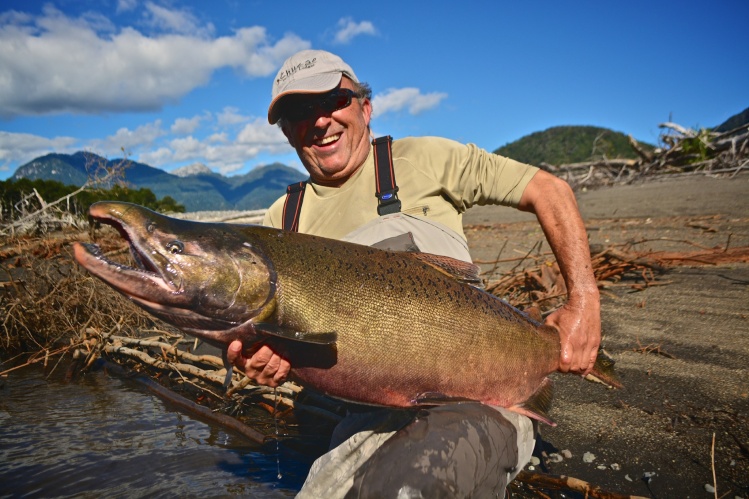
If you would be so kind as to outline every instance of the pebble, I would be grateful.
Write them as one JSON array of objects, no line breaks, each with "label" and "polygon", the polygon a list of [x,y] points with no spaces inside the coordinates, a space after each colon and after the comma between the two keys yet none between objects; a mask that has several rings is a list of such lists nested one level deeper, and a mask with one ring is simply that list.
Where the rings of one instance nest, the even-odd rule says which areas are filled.
[{"label": "pebble", "polygon": [[618,463],[612,463],[610,466],[612,470],[617,471],[618,471],[622,468],[621,467]]},{"label": "pebble", "polygon": [[561,451],[561,455],[566,459],[568,459],[572,458],[572,453],[570,450],[566,449],[565,449]]},{"label": "pebble", "polygon": [[588,463],[592,463],[596,458],[597,457],[593,454],[589,452],[585,452],[582,459],[583,459],[583,462]]},{"label": "pebble", "polygon": [[705,484],[704,487],[705,491],[709,493],[713,494],[715,493],[715,489],[713,485],[711,484]]},{"label": "pebble", "polygon": [[565,459],[558,453],[552,453],[548,455],[549,462],[554,463],[558,463],[563,461]]},{"label": "pebble", "polygon": [[626,473],[625,478],[626,480],[630,482],[632,482],[633,481],[631,477],[627,474]]},{"label": "pebble", "polygon": [[599,465],[598,464],[597,469],[602,470],[606,470],[607,468],[607,466],[605,465]]},{"label": "pebble", "polygon": [[537,456],[532,456],[530,460],[530,464],[534,466],[535,466],[539,465],[541,461],[540,460]]}]

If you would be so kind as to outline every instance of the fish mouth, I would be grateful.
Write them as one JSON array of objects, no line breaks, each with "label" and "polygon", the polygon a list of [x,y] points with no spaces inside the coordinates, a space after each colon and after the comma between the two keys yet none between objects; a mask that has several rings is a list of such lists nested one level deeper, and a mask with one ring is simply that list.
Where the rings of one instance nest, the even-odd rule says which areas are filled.
[{"label": "fish mouth", "polygon": [[[98,245],[90,243],[75,243],[75,259],[84,267],[110,284],[119,284],[115,288],[129,295],[148,299],[153,291],[144,292],[144,290],[158,289],[160,299],[165,292],[171,294],[178,293],[182,288],[181,278],[178,283],[172,275],[166,275],[165,270],[170,263],[158,250],[151,245],[145,244],[143,239],[136,234],[133,228],[106,211],[100,209],[96,204],[90,208],[89,217],[90,224],[99,223],[111,226],[116,229],[122,238],[127,242],[135,267],[120,263],[107,258]],[[150,232],[147,224],[145,230]]]},{"label": "fish mouth", "polygon": [[[185,291],[181,274],[175,272],[174,266],[164,254],[148,242],[146,238],[139,237],[135,229],[113,215],[93,205],[90,209],[90,221],[113,226],[128,244],[135,266],[127,265],[109,259],[97,244],[78,242],[74,243],[74,257],[79,264],[92,274],[149,312],[181,328],[188,330],[217,329],[229,329],[237,324],[214,317],[206,316],[195,311],[191,298]],[[150,232],[147,224],[143,230]]]}]

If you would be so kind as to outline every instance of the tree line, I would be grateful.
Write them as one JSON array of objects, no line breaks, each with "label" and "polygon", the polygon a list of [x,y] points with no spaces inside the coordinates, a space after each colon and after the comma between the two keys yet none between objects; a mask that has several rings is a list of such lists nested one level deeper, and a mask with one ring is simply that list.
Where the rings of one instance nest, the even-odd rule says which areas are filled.
[{"label": "tree line", "polygon": [[[9,179],[0,182],[0,219],[7,220],[15,218],[21,213],[35,211],[43,207],[43,203],[58,200],[81,188],[73,185],[66,185],[58,181],[37,179],[33,180],[23,178],[16,180]],[[116,184],[109,188],[92,188],[84,190],[71,197],[68,203],[64,205],[66,210],[77,215],[84,215],[91,204],[98,201],[109,200],[129,202],[141,205],[158,212],[185,212],[185,207],[177,202],[170,196],[166,196],[160,199],[148,188],[133,189]]]}]

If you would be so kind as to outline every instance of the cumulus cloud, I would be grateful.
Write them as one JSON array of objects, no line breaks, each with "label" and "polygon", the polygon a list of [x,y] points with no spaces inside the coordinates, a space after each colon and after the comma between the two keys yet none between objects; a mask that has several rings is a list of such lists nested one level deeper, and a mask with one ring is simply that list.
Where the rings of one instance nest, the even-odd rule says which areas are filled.
[{"label": "cumulus cloud", "polygon": [[[151,27],[157,33],[144,33],[132,27],[117,28],[104,16],[89,13],[75,18],[68,16],[51,6],[46,6],[41,15],[36,17],[13,11],[4,13],[0,18],[0,116],[8,118],[19,115],[38,115],[63,112],[88,113],[159,110],[166,104],[175,102],[194,89],[208,83],[214,71],[225,67],[233,68],[247,77],[260,77],[272,74],[285,58],[299,50],[309,48],[310,43],[292,34],[274,42],[262,26],[238,28],[231,36],[211,37],[212,27],[200,25],[190,13],[169,10],[150,3],[146,5]],[[120,2],[119,8],[130,8],[130,2]]]},{"label": "cumulus cloud", "polygon": [[222,111],[217,114],[217,125],[220,127],[224,127],[236,125],[240,124],[245,123],[251,119],[251,117],[239,114],[239,109],[235,107],[225,107]]},{"label": "cumulus cloud", "polygon": [[158,139],[168,134],[162,127],[161,119],[153,122],[142,125],[133,130],[124,127],[117,130],[115,134],[109,136],[103,139],[96,139],[89,142],[87,148],[98,154],[105,156],[121,155],[122,151],[129,155],[136,153],[154,145]]},{"label": "cumulus cloud", "polygon": [[369,21],[356,22],[351,18],[343,18],[338,21],[338,29],[334,37],[335,43],[342,44],[349,44],[353,38],[360,35],[376,35],[377,32],[373,24]]},{"label": "cumulus cloud", "polygon": [[200,162],[223,174],[229,174],[237,171],[261,154],[279,154],[288,153],[292,150],[279,128],[268,124],[266,120],[260,117],[252,118],[248,117],[244,126],[234,135],[225,130],[220,131],[203,138],[190,135],[185,137],[167,138],[165,144],[158,147],[140,148],[144,150],[138,154],[138,160],[156,167],[169,166],[182,163]]},{"label": "cumulus cloud", "polygon": [[198,116],[200,115],[189,118],[177,118],[174,122],[170,128],[171,133],[177,135],[188,135],[194,133],[198,128],[200,126],[200,122],[206,119],[206,116]]},{"label": "cumulus cloud", "polygon": [[72,153],[77,151],[78,140],[72,137],[60,137],[48,138],[26,133],[13,133],[0,131],[0,170],[6,171],[10,169],[11,165],[16,165],[23,164],[37,157],[53,152],[68,153]]},{"label": "cumulus cloud", "polygon": [[447,97],[447,93],[435,92],[424,94],[417,88],[390,89],[383,93],[375,95],[372,100],[373,112],[373,118],[389,112],[396,112],[405,109],[412,115],[417,115],[425,111],[437,107],[441,101]]}]

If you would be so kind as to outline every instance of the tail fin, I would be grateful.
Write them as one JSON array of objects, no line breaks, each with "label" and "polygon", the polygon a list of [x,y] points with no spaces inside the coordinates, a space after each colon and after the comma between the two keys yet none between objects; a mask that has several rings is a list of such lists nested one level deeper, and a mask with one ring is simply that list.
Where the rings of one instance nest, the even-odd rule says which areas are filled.
[{"label": "tail fin", "polygon": [[597,381],[614,388],[623,388],[623,384],[622,384],[614,370],[615,361],[607,353],[603,348],[600,348],[595,363],[591,372],[586,378],[593,381]]}]

